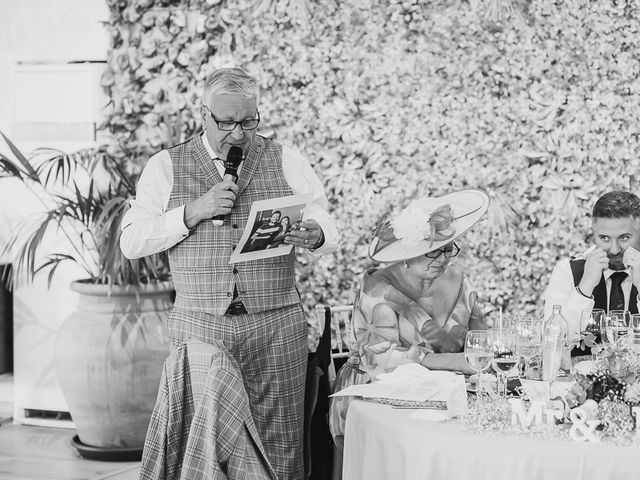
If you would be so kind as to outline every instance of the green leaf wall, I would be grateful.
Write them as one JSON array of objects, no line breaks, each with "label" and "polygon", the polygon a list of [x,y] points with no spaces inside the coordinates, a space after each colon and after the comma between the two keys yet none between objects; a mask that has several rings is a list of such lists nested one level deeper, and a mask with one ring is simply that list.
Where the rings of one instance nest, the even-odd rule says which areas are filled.
[{"label": "green leaf wall", "polygon": [[112,100],[105,127],[115,135],[110,150],[133,168],[139,168],[153,152],[187,138],[199,129],[199,95],[205,76],[218,66],[240,66],[258,77],[262,86],[261,131],[303,151],[325,184],[333,215],[337,218],[343,237],[338,253],[317,259],[303,253],[299,258],[299,286],[308,311],[316,304],[351,303],[363,272],[374,265],[365,255],[375,220],[388,208],[400,209],[414,199],[470,187],[486,188],[493,200],[489,214],[463,237],[464,252],[456,260],[477,288],[490,318],[501,306],[506,313],[542,314],[541,296],[554,263],[560,258],[585,249],[590,239],[590,208],[600,193],[616,188],[638,191],[640,112],[640,13],[634,1],[543,0],[397,1],[211,0],[171,1],[149,0],[109,0],[112,49],[103,83]]}]

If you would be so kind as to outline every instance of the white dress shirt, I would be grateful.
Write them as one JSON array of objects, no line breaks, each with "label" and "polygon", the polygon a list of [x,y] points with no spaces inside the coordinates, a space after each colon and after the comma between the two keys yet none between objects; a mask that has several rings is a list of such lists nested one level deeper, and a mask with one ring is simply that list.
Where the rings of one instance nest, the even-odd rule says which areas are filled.
[{"label": "white dress shirt", "polygon": [[[130,259],[141,258],[170,248],[188,236],[189,231],[184,222],[185,204],[174,209],[166,210],[173,187],[173,169],[170,155],[167,150],[162,150],[150,158],[139,179],[135,199],[131,200],[131,207],[123,217],[120,244],[123,254]],[[294,194],[312,193],[312,200],[305,210],[303,219],[315,219],[321,227],[325,236],[324,244],[312,253],[319,255],[333,251],[337,246],[339,238],[334,220],[328,213],[328,202],[322,184],[307,161],[298,150],[283,146],[282,165],[285,179]],[[202,140],[222,178],[224,172],[223,160],[219,160],[207,140],[206,135],[202,134]],[[239,174],[243,168],[241,163]]]},{"label": "white dress shirt", "polygon": [[[552,314],[553,305],[560,305],[562,314],[568,322],[570,335],[577,338],[586,325],[580,323],[582,311],[590,311],[594,306],[594,299],[586,297],[578,292],[575,287],[569,259],[563,259],[557,263],[551,275],[549,283],[544,293],[544,320]],[[626,269],[628,275],[621,284],[625,300],[625,309],[628,310],[630,301],[638,302],[638,298],[631,299],[632,280],[630,270]],[[608,304],[611,286],[611,276],[615,271],[607,268],[603,273],[605,278],[605,283],[607,291],[607,304]]]}]

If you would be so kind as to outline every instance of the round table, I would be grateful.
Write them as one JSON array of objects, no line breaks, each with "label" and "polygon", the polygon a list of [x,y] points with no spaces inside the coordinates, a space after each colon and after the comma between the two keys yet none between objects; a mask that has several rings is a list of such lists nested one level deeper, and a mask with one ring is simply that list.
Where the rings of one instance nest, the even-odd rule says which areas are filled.
[{"label": "round table", "polygon": [[476,435],[465,433],[463,425],[445,422],[431,422],[411,417],[419,410],[395,409],[390,406],[355,399],[350,406],[346,417],[343,480],[482,480],[527,480],[571,480],[640,479],[640,449],[566,440],[544,440],[522,436],[490,435]]}]

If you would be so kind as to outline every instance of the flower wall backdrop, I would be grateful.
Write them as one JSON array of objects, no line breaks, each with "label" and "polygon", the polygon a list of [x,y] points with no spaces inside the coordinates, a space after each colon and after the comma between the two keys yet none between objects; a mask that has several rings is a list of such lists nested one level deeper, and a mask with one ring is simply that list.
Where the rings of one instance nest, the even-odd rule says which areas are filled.
[{"label": "flower wall backdrop", "polygon": [[108,26],[113,46],[103,84],[113,100],[105,127],[115,135],[110,150],[137,169],[156,151],[184,140],[199,130],[199,95],[206,75],[219,66],[240,66],[258,77],[262,85],[261,132],[302,150],[324,182],[333,213],[340,223],[343,239],[337,254],[317,259],[303,253],[299,257],[299,284],[305,305],[351,303],[363,272],[373,266],[366,253],[376,219],[388,208],[400,209],[416,198],[471,187],[485,187],[493,199],[489,215],[463,237],[464,251],[455,262],[468,273],[490,315],[502,307],[506,312],[542,314],[542,293],[556,259],[584,250],[590,239],[590,210],[598,195],[613,188],[638,190],[640,113],[640,13],[636,2],[617,0],[488,0],[450,1],[212,0],[170,1],[152,0],[107,0],[112,15]]}]

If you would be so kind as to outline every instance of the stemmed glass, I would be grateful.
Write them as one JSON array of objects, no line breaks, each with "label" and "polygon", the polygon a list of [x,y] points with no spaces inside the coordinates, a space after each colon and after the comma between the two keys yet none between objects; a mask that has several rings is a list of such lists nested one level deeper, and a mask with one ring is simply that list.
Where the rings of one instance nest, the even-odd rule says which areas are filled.
[{"label": "stemmed glass", "polygon": [[622,310],[611,310],[608,315],[603,316],[603,322],[605,322],[605,330],[606,338],[609,343],[614,343],[622,336],[626,335],[628,331],[629,319],[629,312]]},{"label": "stemmed glass", "polygon": [[531,358],[538,352],[540,345],[539,330],[533,317],[529,316],[524,316],[519,318],[515,326],[516,348],[517,353],[524,358],[524,370],[523,374],[524,378],[527,378],[527,372]]},{"label": "stemmed glass", "polygon": [[522,317],[516,313],[511,315],[505,315],[503,319],[503,333],[515,333],[516,326]]},{"label": "stemmed glass", "polygon": [[506,397],[507,393],[507,384],[506,375],[518,364],[518,356],[516,352],[516,335],[497,330],[493,332],[492,339],[492,348],[493,354],[492,365],[498,375],[498,380],[501,385],[502,396]]},{"label": "stemmed glass", "polygon": [[630,320],[630,312],[627,310],[610,310],[609,313],[610,315],[619,317],[621,319],[625,322],[625,325],[628,325]]},{"label": "stemmed glass", "polygon": [[637,353],[640,353],[640,314],[630,314],[630,321],[628,327],[628,332],[626,336],[625,340],[628,346]]},{"label": "stemmed glass", "polygon": [[595,341],[597,342],[598,338],[600,335],[601,321],[604,314],[605,313],[603,309],[593,309],[589,310],[583,310],[581,314],[580,324],[581,332],[583,335],[591,333],[596,337]]},{"label": "stemmed glass", "polygon": [[478,396],[483,392],[481,380],[483,371],[488,368],[493,357],[493,352],[491,342],[491,336],[489,330],[468,330],[465,336],[464,353],[466,361],[470,368],[474,370],[478,376],[477,389]]},{"label": "stemmed glass", "polygon": [[600,329],[601,340],[603,344],[609,343],[609,336],[607,333],[607,329],[612,323],[612,316],[606,312],[601,318]]}]

